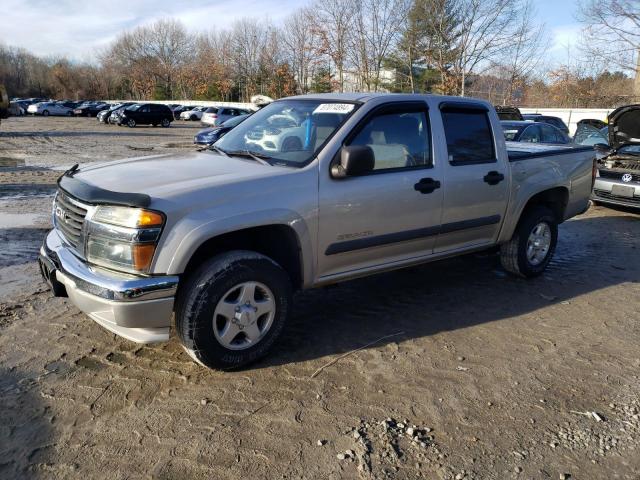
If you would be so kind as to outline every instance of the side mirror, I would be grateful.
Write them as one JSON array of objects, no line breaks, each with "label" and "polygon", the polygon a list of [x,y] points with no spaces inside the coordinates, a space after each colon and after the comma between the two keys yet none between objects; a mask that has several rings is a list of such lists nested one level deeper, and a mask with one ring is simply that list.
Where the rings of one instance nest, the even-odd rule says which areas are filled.
[{"label": "side mirror", "polygon": [[374,151],[368,146],[343,146],[340,151],[340,162],[332,166],[331,173],[334,178],[342,178],[350,176],[358,176],[369,172],[374,169],[375,161]]}]

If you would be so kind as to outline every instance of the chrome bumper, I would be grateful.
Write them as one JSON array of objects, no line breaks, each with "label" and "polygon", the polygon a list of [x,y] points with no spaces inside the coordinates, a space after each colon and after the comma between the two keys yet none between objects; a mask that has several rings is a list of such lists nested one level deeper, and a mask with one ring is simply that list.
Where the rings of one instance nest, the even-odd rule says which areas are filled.
[{"label": "chrome bumper", "polygon": [[56,231],[52,230],[47,236],[40,251],[39,262],[42,276],[50,286],[55,296],[67,296],[81,310],[102,326],[114,333],[135,342],[142,343],[168,341],[174,300],[179,278],[175,276],[141,277],[116,273],[90,266],[76,257],[62,242]]},{"label": "chrome bumper", "polygon": [[[640,208],[640,184],[636,183],[627,183],[614,179],[597,177],[595,181],[591,199],[597,202],[630,207]],[[623,187],[632,188],[634,192],[633,196],[624,196],[616,195],[613,191],[613,187],[617,185]]]}]

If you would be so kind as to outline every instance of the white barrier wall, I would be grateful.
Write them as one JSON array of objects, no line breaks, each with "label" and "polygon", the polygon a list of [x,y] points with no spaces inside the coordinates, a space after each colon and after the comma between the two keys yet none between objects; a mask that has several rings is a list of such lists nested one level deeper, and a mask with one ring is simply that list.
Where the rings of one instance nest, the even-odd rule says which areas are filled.
[{"label": "white barrier wall", "polygon": [[106,103],[112,104],[126,102],[148,103],[165,104],[178,104],[188,106],[204,106],[208,107],[217,106],[223,106],[243,108],[256,109],[257,107],[252,103],[234,102],[212,101],[179,100],[164,100],[160,101],[154,100],[105,100]]},{"label": "white barrier wall", "polygon": [[539,113],[545,115],[560,117],[568,125],[571,135],[573,135],[576,129],[577,122],[583,119],[598,119],[606,122],[608,114],[615,109],[593,109],[581,108],[569,109],[539,108],[520,108],[522,113]]}]

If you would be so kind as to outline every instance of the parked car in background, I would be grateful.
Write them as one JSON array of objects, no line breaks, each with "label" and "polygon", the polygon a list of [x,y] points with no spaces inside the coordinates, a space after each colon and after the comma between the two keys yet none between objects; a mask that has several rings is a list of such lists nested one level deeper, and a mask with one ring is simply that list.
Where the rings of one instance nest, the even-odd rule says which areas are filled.
[{"label": "parked car in background", "polygon": [[236,126],[249,117],[249,114],[234,116],[218,126],[204,129],[198,132],[194,137],[194,144],[201,145],[210,145],[222,137]]},{"label": "parked car in background", "polygon": [[[420,95],[355,93],[310,95],[280,99],[256,112],[204,152],[186,152],[76,167],[60,177],[53,212],[53,226],[40,251],[40,271],[56,296],[64,296],[108,331],[141,343],[167,341],[172,324],[187,353],[202,365],[227,370],[251,363],[267,354],[284,330],[293,309],[294,292],[482,250],[499,249],[502,266],[512,274],[527,278],[542,275],[555,253],[560,223],[587,210],[595,170],[593,149],[584,147],[513,144],[516,154],[503,140],[497,115],[489,102],[468,98]],[[265,125],[278,125],[283,117],[296,122],[306,130],[302,149],[262,151],[247,139]],[[342,309],[359,308],[344,301]]]},{"label": "parked car in background", "polygon": [[88,103],[78,106],[80,107],[75,108],[73,112],[75,116],[94,117],[101,111],[109,109],[109,105],[105,103]]},{"label": "parked car in background", "polygon": [[180,105],[172,109],[172,111],[174,115],[174,120],[179,120],[180,118],[181,113],[188,111],[194,108],[195,107]]},{"label": "parked car in background", "polygon": [[608,121],[608,142],[609,150],[598,159],[598,171],[593,190],[592,200],[601,203],[640,208],[640,104],[620,107],[609,114]]},{"label": "parked car in background", "polygon": [[55,102],[42,102],[40,103],[32,104],[26,109],[29,114],[35,115],[50,116],[48,115],[65,116],[73,116],[73,107],[67,106],[63,103]]},{"label": "parked car in background", "polygon": [[200,120],[204,112],[208,107],[195,107],[191,110],[183,111],[180,115],[180,120],[186,120],[195,121]]},{"label": "parked car in background", "polygon": [[500,121],[506,141],[535,143],[556,144],[566,144],[571,143],[571,138],[562,131],[550,124],[526,121]]},{"label": "parked car in background", "polygon": [[10,116],[21,116],[26,115],[26,110],[27,106],[23,106],[21,102],[17,101],[13,101],[9,103],[9,105],[8,112]]},{"label": "parked car in background", "polygon": [[246,115],[250,113],[250,110],[234,107],[208,107],[203,113],[201,119],[201,123],[205,125],[217,126],[234,117],[241,115]]},{"label": "parked car in background", "polygon": [[110,124],[116,125],[119,123],[120,117],[125,109],[136,104],[135,102],[125,102],[127,103],[120,104],[120,106],[112,111],[107,117],[107,123]]},{"label": "parked car in background", "polygon": [[174,118],[173,114],[168,106],[163,104],[147,103],[137,104],[125,108],[120,115],[118,121],[118,125],[126,125],[132,128],[138,125],[147,125],[169,127]]},{"label": "parked car in background", "polygon": [[608,147],[608,126],[598,128],[588,123],[582,123],[578,122],[576,131],[573,137],[573,142],[580,145],[594,146],[599,146],[605,149]]},{"label": "parked car in background", "polygon": [[577,128],[578,128],[583,125],[588,125],[593,127],[599,130],[607,126],[607,122],[601,120],[595,119],[583,119],[577,122]]},{"label": "parked car in background", "polygon": [[522,114],[523,120],[546,123],[551,125],[559,129],[567,135],[569,135],[569,129],[562,119],[558,117],[539,114]]},{"label": "parked car in background", "polygon": [[520,110],[514,106],[502,106],[498,105],[494,107],[500,120],[506,120],[519,121],[524,120]]}]

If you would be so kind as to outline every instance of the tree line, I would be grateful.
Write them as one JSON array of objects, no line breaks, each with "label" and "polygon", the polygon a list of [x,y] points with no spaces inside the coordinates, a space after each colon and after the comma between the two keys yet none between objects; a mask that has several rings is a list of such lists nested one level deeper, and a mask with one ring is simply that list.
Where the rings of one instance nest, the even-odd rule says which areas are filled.
[{"label": "tree line", "polygon": [[277,97],[314,92],[355,91],[427,92],[484,97],[495,103],[539,106],[590,107],[628,103],[633,91],[633,77],[640,64],[640,7],[636,0],[583,0],[579,12],[587,36],[598,39],[568,53],[565,65],[548,67],[545,52],[550,47],[545,26],[537,21],[534,0],[316,0],[296,10],[277,25],[263,19],[240,18],[224,30],[191,33],[177,20],[165,19],[121,33],[109,46],[96,54],[96,63],[78,64],[66,58],[41,58],[21,49],[0,45],[0,83],[5,84],[13,96],[36,96],[62,98],[148,99],[165,100],[179,99],[247,101],[254,93]]}]

